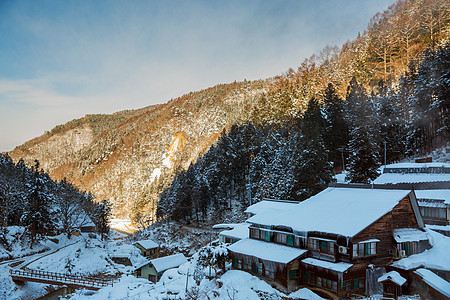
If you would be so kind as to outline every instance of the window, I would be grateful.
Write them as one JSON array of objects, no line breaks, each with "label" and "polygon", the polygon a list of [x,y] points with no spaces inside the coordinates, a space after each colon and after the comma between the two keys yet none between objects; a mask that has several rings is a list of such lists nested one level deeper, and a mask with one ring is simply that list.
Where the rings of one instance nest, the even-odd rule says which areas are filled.
[{"label": "window", "polygon": [[246,269],[244,270],[248,269],[248,261],[245,257],[243,260],[243,269]]},{"label": "window", "polygon": [[368,243],[362,243],[354,244],[353,247],[353,257],[360,257],[374,255],[376,254],[376,242],[370,242]]},{"label": "window", "polygon": [[276,233],[276,239],[277,243],[286,244],[286,234],[280,233]]},{"label": "window", "polygon": [[270,242],[270,232],[268,231],[264,231],[264,240]]},{"label": "window", "polygon": [[294,246],[294,236],[292,235],[287,235],[287,245],[290,246]]},{"label": "window", "polygon": [[306,248],[306,238],[297,236],[296,235],[294,239],[295,245],[295,247],[302,248]]},{"label": "window", "polygon": [[265,265],[265,276],[269,278],[274,279],[274,270],[270,267],[272,267],[271,264],[267,264],[269,265]]},{"label": "window", "polygon": [[240,259],[238,259],[238,269],[242,269],[242,260]]},{"label": "window", "polygon": [[310,282],[309,281],[309,272],[306,270],[304,270],[303,277],[303,281],[306,283]]},{"label": "window", "polygon": [[351,281],[344,281],[346,282],[341,282],[341,291],[347,291],[351,290]]},{"label": "window", "polygon": [[250,237],[252,238],[259,239],[259,230],[257,229],[251,228],[250,231]]},{"label": "window", "polygon": [[446,208],[430,207],[421,207],[421,210],[424,217],[440,219],[445,219],[446,217]]},{"label": "window", "polygon": [[254,274],[258,274],[258,266],[256,262],[253,262],[253,272]]},{"label": "window", "polygon": [[315,273],[311,272],[310,271],[309,278],[310,276],[309,280],[310,278],[309,283],[312,285],[316,285],[316,280]]},{"label": "window", "polygon": [[353,280],[353,289],[359,289],[364,288],[364,279],[357,279]]},{"label": "window", "polygon": [[308,238],[308,248],[312,250],[318,250],[319,246],[318,245],[318,240],[310,238],[309,240]]},{"label": "window", "polygon": [[332,241],[321,240],[319,239],[310,238],[309,240],[308,238],[308,249],[313,250],[319,251],[323,253],[332,254],[334,254],[334,242]]},{"label": "window", "polygon": [[237,268],[237,257],[235,256],[233,256],[233,267],[236,268]]},{"label": "window", "polygon": [[406,243],[397,244],[400,251],[403,250],[405,251],[406,256],[419,253],[418,252],[418,242],[404,242]]}]

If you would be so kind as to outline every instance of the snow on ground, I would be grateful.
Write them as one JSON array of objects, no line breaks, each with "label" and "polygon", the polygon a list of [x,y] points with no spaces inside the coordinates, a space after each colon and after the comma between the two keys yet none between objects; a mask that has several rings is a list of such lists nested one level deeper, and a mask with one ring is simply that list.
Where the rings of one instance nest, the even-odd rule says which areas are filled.
[{"label": "snow on ground", "polygon": [[[151,283],[147,280],[125,275],[121,277],[120,281],[112,287],[103,288],[92,295],[88,295],[83,291],[78,291],[71,296],[70,300],[105,299],[125,299],[136,300],[140,299],[144,300],[149,299],[155,300],[162,299],[170,299],[170,296],[176,295],[182,299],[189,297],[200,300],[207,299],[227,300],[231,299],[240,300],[259,300],[265,297],[264,299],[282,299],[282,297],[294,299],[304,297],[308,299],[317,300],[323,299],[307,289],[302,289],[288,296],[271,287],[268,283],[246,272],[237,270],[232,270],[227,272],[218,279],[208,280],[204,278],[198,286],[193,278],[190,271],[189,276],[186,276],[186,272],[182,272],[183,267],[176,269],[171,269],[165,272],[159,282],[155,284]],[[188,280],[186,293],[186,277]]]},{"label": "snow on ground", "polygon": [[288,297],[292,299],[300,299],[317,300],[321,300],[325,299],[321,297],[316,294],[310,290],[306,288],[302,288],[290,294],[289,295]]},{"label": "snow on ground", "polygon": [[0,244],[0,260],[11,259],[33,254],[33,253],[37,253],[42,252],[51,248],[46,242],[41,242],[36,245],[32,248],[30,248],[29,244],[22,242],[24,231],[24,227],[14,226],[6,227],[6,233],[5,237],[7,241],[11,248],[6,250],[2,244]]},{"label": "snow on ground", "polygon": [[127,234],[133,234],[139,230],[134,226],[132,224],[130,220],[126,219],[114,218],[115,217],[111,218],[110,224],[111,228],[116,230],[120,232],[123,232]]},{"label": "snow on ground", "polygon": [[429,229],[426,229],[429,240],[432,248],[418,254],[415,254],[397,261],[392,264],[393,266],[408,270],[423,267],[430,269],[450,271],[450,257],[449,253],[450,245],[450,238]]}]

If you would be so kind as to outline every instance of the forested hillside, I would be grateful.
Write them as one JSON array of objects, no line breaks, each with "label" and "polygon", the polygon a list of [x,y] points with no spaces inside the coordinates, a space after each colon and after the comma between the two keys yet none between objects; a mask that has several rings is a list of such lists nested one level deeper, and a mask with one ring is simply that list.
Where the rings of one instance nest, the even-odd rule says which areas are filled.
[{"label": "forested hillside", "polygon": [[[285,75],[276,82],[285,82],[264,95],[258,104],[266,107],[257,106],[253,112],[253,121],[239,126],[235,124],[228,133],[223,133],[218,141],[209,151],[187,170],[179,173],[170,187],[162,193],[158,205],[158,216],[184,222],[235,221],[241,217],[246,206],[265,197],[270,198],[294,200],[304,200],[325,188],[332,178],[332,173],[346,168],[348,181],[367,184],[378,176],[378,169],[383,163],[385,154],[387,163],[396,162],[406,157],[429,152],[435,148],[447,144],[450,131],[449,111],[450,107],[450,43],[446,37],[439,41],[430,42],[418,59],[410,60],[408,70],[396,81],[385,67],[379,79],[376,72],[369,76],[353,76],[346,87],[346,94],[342,98],[331,81],[323,90],[316,91],[298,86],[294,89],[292,84],[305,74],[303,70]],[[304,101],[295,92],[309,90],[309,100],[305,111],[294,107],[296,101]],[[376,27],[373,20],[365,37],[370,40],[371,26]],[[377,15],[378,25],[387,21]],[[397,60],[404,59],[398,51]],[[405,50],[407,58],[412,54]],[[430,41],[437,37],[430,35]],[[393,6],[394,13],[398,6]],[[312,80],[314,76],[307,77]]]},{"label": "forested hillside", "polygon": [[0,154],[0,199],[0,243],[5,249],[9,249],[14,241],[6,240],[6,226],[20,226],[25,228],[24,235],[20,237],[20,242],[33,247],[42,237],[63,233],[69,237],[75,231],[79,231],[82,226],[91,226],[93,221],[99,233],[105,233],[109,230],[108,219],[110,208],[107,201],[96,202],[92,193],[82,192],[64,179],[58,182],[51,180],[49,175],[41,169],[38,161],[29,169],[21,159],[16,165],[8,155]]}]

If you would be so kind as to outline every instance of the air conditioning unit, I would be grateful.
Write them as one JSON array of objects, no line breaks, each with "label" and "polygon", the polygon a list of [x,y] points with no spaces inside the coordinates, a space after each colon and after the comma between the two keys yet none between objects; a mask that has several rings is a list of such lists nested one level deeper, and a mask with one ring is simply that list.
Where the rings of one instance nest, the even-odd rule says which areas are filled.
[{"label": "air conditioning unit", "polygon": [[343,246],[339,246],[339,253],[343,254],[347,254],[347,248]]},{"label": "air conditioning unit", "polygon": [[400,257],[406,257],[406,251],[405,250],[401,250],[400,253]]}]

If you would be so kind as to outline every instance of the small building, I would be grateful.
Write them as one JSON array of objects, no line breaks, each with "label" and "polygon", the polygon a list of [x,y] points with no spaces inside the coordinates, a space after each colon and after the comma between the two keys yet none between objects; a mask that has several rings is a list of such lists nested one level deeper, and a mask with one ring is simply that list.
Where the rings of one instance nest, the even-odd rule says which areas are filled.
[{"label": "small building", "polygon": [[403,295],[403,292],[402,287],[407,281],[406,279],[402,277],[399,273],[395,271],[391,271],[381,276],[377,281],[383,285],[383,297],[390,298],[398,299],[398,297]]},{"label": "small building", "polygon": [[150,260],[139,266],[135,268],[136,273],[137,277],[147,279],[155,283],[159,280],[165,271],[174,268],[176,268],[183,264],[187,262],[186,257],[182,254],[175,254],[173,255],[167,256]]},{"label": "small building", "polygon": [[138,241],[133,244],[134,246],[141,250],[143,256],[152,258],[157,257],[159,245],[155,242],[153,240],[147,239],[149,240],[144,240]]},{"label": "small building", "polygon": [[117,252],[119,253],[114,253],[111,257],[112,261],[113,261],[118,264],[121,264],[127,266],[132,266],[132,263],[130,259],[130,254],[123,252]]}]

